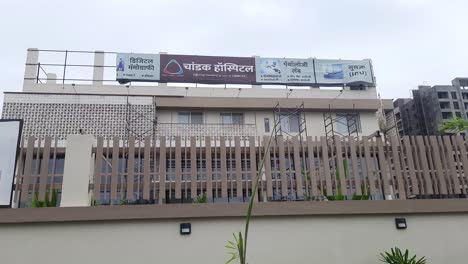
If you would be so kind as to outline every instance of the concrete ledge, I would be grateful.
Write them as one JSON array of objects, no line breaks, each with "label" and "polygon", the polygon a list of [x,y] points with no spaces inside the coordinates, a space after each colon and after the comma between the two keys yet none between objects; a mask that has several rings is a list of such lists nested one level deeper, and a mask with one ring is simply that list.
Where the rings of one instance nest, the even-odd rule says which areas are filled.
[{"label": "concrete ledge", "polygon": [[[85,207],[39,208],[0,209],[0,224],[39,223],[58,222],[93,221],[108,221],[164,219],[205,218],[236,217],[244,217],[247,206],[246,202],[237,204],[190,204],[156,205],[129,205]],[[453,213],[468,213],[468,200],[456,199],[447,199],[443,200],[405,200],[383,201],[341,201],[319,202],[281,202],[259,203],[254,205],[253,215],[257,217],[280,216],[316,216],[339,215],[371,215],[394,214],[430,214]]]}]

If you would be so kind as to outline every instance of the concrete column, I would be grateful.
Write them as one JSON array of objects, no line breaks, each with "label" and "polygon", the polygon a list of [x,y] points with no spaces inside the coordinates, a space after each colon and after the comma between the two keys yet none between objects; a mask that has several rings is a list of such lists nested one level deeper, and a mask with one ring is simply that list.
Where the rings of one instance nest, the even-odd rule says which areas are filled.
[{"label": "concrete column", "polygon": [[30,84],[34,84],[36,83],[37,71],[37,65],[39,61],[39,50],[36,48],[29,48],[27,51],[27,56],[25,69],[23,87],[24,89],[24,85]]},{"label": "concrete column", "polygon": [[88,193],[89,182],[93,174],[93,168],[92,149],[94,141],[94,137],[91,135],[70,135],[67,137],[66,148],[66,152],[64,168],[64,173],[62,186],[61,207],[65,207],[90,206],[90,199]]},{"label": "concrete column", "polygon": [[94,61],[93,80],[93,84],[103,84],[104,72],[104,51],[95,51],[94,57]]}]

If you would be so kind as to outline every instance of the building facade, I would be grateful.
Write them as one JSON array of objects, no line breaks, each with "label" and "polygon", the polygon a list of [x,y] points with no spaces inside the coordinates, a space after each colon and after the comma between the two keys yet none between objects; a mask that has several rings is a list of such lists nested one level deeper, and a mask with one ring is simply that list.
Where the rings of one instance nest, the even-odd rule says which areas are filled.
[{"label": "building facade", "polygon": [[[376,263],[380,254],[397,245],[427,259],[431,263],[466,263],[466,233],[462,232],[468,220],[467,188],[468,168],[467,142],[459,134],[448,137],[381,137],[376,131],[388,132],[387,126],[394,127],[393,115],[385,115],[392,107],[390,100],[379,100],[374,87],[345,87],[341,90],[252,87],[198,87],[145,84],[140,86],[105,84],[103,52],[91,53],[96,62],[89,67],[93,76],[90,83],[78,84],[79,78],[70,78],[46,71],[46,79],[39,77],[45,63],[39,64],[37,50],[29,50],[23,92],[6,92],[2,117],[24,119],[24,128],[12,186],[12,208],[0,208],[0,246],[4,263],[31,263],[42,259],[48,263],[111,262],[115,264],[153,260],[164,263],[194,262],[197,258],[206,263],[220,263],[230,258],[224,246],[245,226],[246,202],[254,198],[249,230],[249,247],[247,261],[276,264],[308,260],[313,263]],[[50,257],[50,245],[54,245],[54,256]],[[243,235],[246,246],[247,235]]]},{"label": "building facade", "polygon": [[468,116],[468,90],[465,90],[467,78],[455,78],[450,85],[419,86],[417,90],[412,91],[413,99],[405,98],[401,98],[394,101],[394,111],[400,136],[407,135],[436,135],[443,134],[439,128],[445,122],[453,118],[458,117],[467,120]]},{"label": "building facade", "polygon": [[352,135],[358,137],[372,134],[379,130],[378,110],[382,108],[386,111],[391,110],[390,100],[378,100],[375,87],[342,87],[334,90],[304,87],[269,88],[256,85],[249,87],[244,85],[225,87],[176,85],[164,83],[137,85],[118,85],[115,81],[110,84],[105,81],[106,62],[102,52],[94,52],[94,63],[89,65],[93,71],[87,82],[82,79],[65,78],[65,69],[61,79],[60,71],[50,72],[43,69],[49,64],[39,61],[40,50],[28,49],[23,92],[5,92],[2,118],[17,118],[24,119],[24,136],[33,136],[38,137],[51,136],[63,139],[70,134],[83,133],[109,138],[115,136],[123,137],[134,136],[141,138],[148,136],[199,136],[203,135],[222,136],[263,136],[271,134],[289,136],[329,136],[336,135],[345,136]]}]

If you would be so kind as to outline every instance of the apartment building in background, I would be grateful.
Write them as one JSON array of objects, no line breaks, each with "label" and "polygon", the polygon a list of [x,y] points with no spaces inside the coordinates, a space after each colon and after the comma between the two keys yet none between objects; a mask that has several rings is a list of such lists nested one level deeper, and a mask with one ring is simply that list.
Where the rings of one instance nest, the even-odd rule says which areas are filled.
[{"label": "apartment building in background", "polygon": [[466,88],[468,85],[468,78],[456,78],[452,81],[452,85],[419,86],[417,90],[412,91],[413,98],[400,98],[394,101],[394,112],[398,131],[400,136],[407,135],[437,135],[444,134],[439,129],[443,123],[455,117],[463,118],[468,121],[468,91]]}]

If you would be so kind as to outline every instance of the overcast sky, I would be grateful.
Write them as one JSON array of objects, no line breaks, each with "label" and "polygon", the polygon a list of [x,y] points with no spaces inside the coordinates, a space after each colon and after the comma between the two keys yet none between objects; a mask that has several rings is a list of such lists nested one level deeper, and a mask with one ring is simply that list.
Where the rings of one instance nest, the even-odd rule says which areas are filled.
[{"label": "overcast sky", "polygon": [[0,0],[0,33],[1,38],[0,91],[21,91],[27,48],[113,51],[155,53],[162,51],[181,54],[282,57],[313,57],[331,59],[372,59],[379,92],[385,98],[409,97],[409,90],[420,84],[448,84],[456,76],[468,76],[468,0],[399,0],[305,1],[286,0],[272,1],[247,0],[227,1],[214,0],[180,1],[173,0],[159,1],[115,0],[111,1],[85,0],[76,1]]}]

